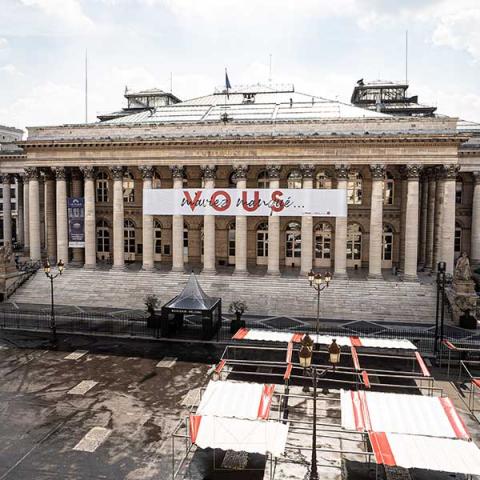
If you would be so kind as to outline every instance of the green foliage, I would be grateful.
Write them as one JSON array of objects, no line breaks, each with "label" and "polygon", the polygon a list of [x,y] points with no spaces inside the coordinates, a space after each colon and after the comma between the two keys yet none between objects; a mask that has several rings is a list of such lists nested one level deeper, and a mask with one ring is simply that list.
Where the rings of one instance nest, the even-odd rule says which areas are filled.
[{"label": "green foliage", "polygon": [[246,311],[248,310],[246,303],[242,301],[234,301],[230,303],[229,308],[229,313],[233,313],[237,314],[238,313],[242,314]]},{"label": "green foliage", "polygon": [[144,303],[146,306],[148,311],[155,310],[159,304],[159,299],[156,295],[152,294],[150,294],[144,297]]}]

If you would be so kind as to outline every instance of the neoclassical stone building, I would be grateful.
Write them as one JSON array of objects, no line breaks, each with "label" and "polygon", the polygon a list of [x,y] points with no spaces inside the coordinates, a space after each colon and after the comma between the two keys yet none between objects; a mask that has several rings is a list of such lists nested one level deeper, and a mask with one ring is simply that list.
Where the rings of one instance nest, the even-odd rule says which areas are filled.
[{"label": "neoclassical stone building", "polygon": [[[258,87],[234,90],[229,96],[219,93],[93,124],[28,128],[28,139],[20,143],[24,154],[0,157],[4,186],[15,180],[18,190],[16,235],[34,260],[46,257],[93,268],[99,263],[111,263],[113,269],[124,269],[126,262],[139,262],[144,269],[162,268],[180,271],[189,266],[200,266],[208,273],[230,265],[236,275],[252,271],[278,275],[283,269],[296,269],[305,274],[312,268],[330,269],[337,277],[345,277],[352,268],[366,268],[371,278],[381,278],[382,270],[396,268],[408,280],[414,280],[419,269],[432,270],[440,259],[446,261],[449,273],[453,271],[455,257],[465,250],[475,262],[480,262],[480,151],[469,126],[461,125],[456,118],[441,116],[398,117],[292,91]],[[276,217],[149,216],[142,213],[142,193],[145,188],[344,188],[348,199],[348,218]],[[68,248],[67,200],[69,196],[85,198],[85,248]],[[6,241],[15,235],[4,221]]]}]

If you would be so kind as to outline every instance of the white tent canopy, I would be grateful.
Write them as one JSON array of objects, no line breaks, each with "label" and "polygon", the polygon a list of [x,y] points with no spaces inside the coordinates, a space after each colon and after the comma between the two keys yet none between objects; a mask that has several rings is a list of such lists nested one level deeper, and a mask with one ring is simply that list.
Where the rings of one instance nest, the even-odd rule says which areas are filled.
[{"label": "white tent canopy", "polygon": [[474,443],[455,439],[449,439],[424,436],[377,432],[370,432],[369,436],[377,463],[392,466],[397,466],[409,469],[413,468],[437,471],[458,473],[468,475],[480,475],[480,451]]},{"label": "white tent canopy", "polygon": [[203,395],[199,406],[196,413],[203,416],[208,415],[256,420],[257,419],[268,419],[274,390],[274,385],[269,385],[253,383],[229,381],[210,381]]},{"label": "white tent canopy", "polygon": [[387,432],[415,435],[425,435],[437,437],[456,438],[468,440],[470,436],[463,422],[449,398],[430,397],[415,395],[360,391],[349,391],[341,390],[341,405],[342,427],[349,430]]},{"label": "white tent canopy", "polygon": [[201,448],[216,448],[224,450],[244,451],[249,453],[270,454],[277,457],[284,454],[288,431],[288,424],[278,422],[258,420],[250,420],[209,416],[190,415],[190,437],[192,442]]}]

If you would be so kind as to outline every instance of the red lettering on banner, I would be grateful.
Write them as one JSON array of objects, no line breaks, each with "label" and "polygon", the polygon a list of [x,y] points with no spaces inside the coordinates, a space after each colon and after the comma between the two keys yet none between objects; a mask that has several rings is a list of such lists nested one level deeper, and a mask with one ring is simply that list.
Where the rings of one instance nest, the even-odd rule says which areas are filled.
[{"label": "red lettering on banner", "polygon": [[249,205],[253,202],[249,201],[247,196],[248,192],[244,191],[242,193],[242,200],[243,204],[242,205],[245,210],[249,212],[251,212],[255,211],[259,208],[260,204],[260,199],[259,192],[254,190],[254,194],[253,205]]},{"label": "red lettering on banner", "polygon": [[187,191],[183,191],[184,195],[187,201],[187,203],[190,207],[192,211],[194,211],[199,200],[201,196],[202,192],[201,191],[197,191],[195,194],[195,196],[192,201],[192,199],[189,192]]},{"label": "red lettering on banner", "polygon": [[[231,198],[229,194],[225,191],[219,190],[212,194],[211,199],[211,206],[217,211],[224,211],[228,209],[230,207],[231,203]],[[225,204],[223,205],[218,205],[216,204],[216,200],[218,196],[223,196],[225,199]]]},{"label": "red lettering on banner", "polygon": [[285,209],[285,204],[283,200],[280,198],[284,195],[281,191],[277,190],[273,192],[272,193],[271,197],[274,203],[275,204],[271,206],[271,210],[275,212],[279,212]]}]

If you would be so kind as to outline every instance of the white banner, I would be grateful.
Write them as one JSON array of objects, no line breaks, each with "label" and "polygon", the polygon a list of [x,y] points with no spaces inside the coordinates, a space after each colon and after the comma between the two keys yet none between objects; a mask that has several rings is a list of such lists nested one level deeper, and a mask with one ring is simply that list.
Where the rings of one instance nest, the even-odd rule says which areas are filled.
[{"label": "white banner", "polygon": [[143,202],[144,214],[151,215],[182,215],[267,216],[302,216],[306,215],[328,217],[347,217],[347,199],[346,190],[342,189],[222,189],[200,189],[144,189],[143,194]]}]

